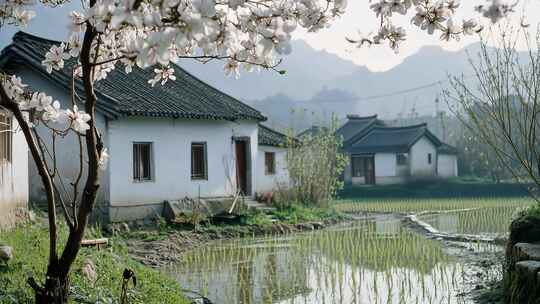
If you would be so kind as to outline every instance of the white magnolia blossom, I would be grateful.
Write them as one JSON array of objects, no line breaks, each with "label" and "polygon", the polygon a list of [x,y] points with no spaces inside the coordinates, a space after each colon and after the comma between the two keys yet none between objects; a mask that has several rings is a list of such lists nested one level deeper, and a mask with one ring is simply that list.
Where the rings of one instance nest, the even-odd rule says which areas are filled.
[{"label": "white magnolia blossom", "polygon": [[90,125],[88,123],[89,120],[90,122],[91,116],[83,111],[79,111],[77,105],[73,105],[73,109],[67,109],[65,113],[71,122],[71,127],[72,127],[74,131],[81,133],[85,132],[86,130],[90,129]]},{"label": "white magnolia blossom", "polygon": [[[91,57],[101,64],[95,65],[93,75],[95,81],[106,78],[108,73],[117,67],[119,62],[128,74],[136,64],[143,69],[158,64],[165,67],[183,57],[197,57],[203,60],[227,58],[226,71],[233,71],[237,76],[240,66],[249,71],[253,66],[272,68],[279,62],[274,58],[278,54],[289,54],[292,50],[290,42],[292,38],[291,33],[300,27],[312,32],[328,26],[331,21],[343,14],[347,4],[347,0],[302,0],[298,1],[256,0],[249,1],[241,0],[216,1],[212,0],[161,0],[147,1],[123,0],[97,0],[95,4],[81,12],[70,12],[70,34],[68,42],[51,48],[43,62],[49,72],[63,69],[68,59],[72,58],[75,66],[80,53],[82,37],[88,21],[98,32],[98,38],[94,40]],[[173,70],[164,67],[148,82],[153,85],[174,79]],[[74,66],[74,75],[80,75],[80,69]]]},{"label": "white magnolia blossom", "polygon": [[20,26],[26,26],[31,19],[36,15],[34,11],[27,9],[36,4],[36,0],[0,0],[0,26],[5,23]]},{"label": "white magnolia blossom", "polygon": [[[31,94],[25,90],[28,86],[22,83],[21,79],[12,74],[12,76],[0,75],[2,79],[1,83],[9,97],[18,104],[19,110],[32,113],[32,119],[46,123],[52,122],[58,124],[57,130],[72,130],[79,133],[83,133],[90,128],[88,123],[92,117],[83,111],[79,111],[75,104],[72,109],[61,109],[60,102],[43,92],[35,92]],[[32,122],[29,126],[35,126]]]},{"label": "white magnolia blossom", "polygon": [[[92,70],[93,81],[105,79],[109,73],[119,66],[129,73],[135,64],[143,69],[157,64],[164,68],[156,69],[156,75],[148,81],[152,86],[158,83],[164,84],[169,80],[174,80],[174,70],[167,67],[182,58],[196,58],[200,60],[226,59],[224,70],[226,74],[238,77],[240,68],[250,71],[253,67],[274,68],[279,62],[275,56],[288,54],[292,51],[291,44],[292,32],[300,28],[312,33],[324,28],[345,12],[348,0],[156,0],[148,1],[126,0],[97,0],[91,5],[85,5],[84,11],[69,13],[70,36],[67,42],[51,47],[42,63],[50,74],[54,70],[62,70],[67,66],[75,76],[82,76],[79,60],[83,36],[89,23],[98,33],[93,40],[90,55],[95,64]],[[460,5],[460,0],[373,0],[369,7],[380,20],[380,26],[374,34],[357,40],[348,39],[358,45],[387,43],[393,49],[397,50],[402,42],[406,40],[407,34],[404,28],[393,23],[393,16],[411,14],[411,23],[430,34],[439,32],[442,40],[460,39],[461,35],[472,35],[482,30],[481,23],[473,18],[457,23],[454,16]],[[0,0],[0,23],[26,24],[34,14],[28,8],[36,4],[36,0]],[[494,23],[513,11],[516,4],[503,0],[486,0],[486,4],[475,7],[477,12]],[[45,4],[53,0],[44,0]]]},{"label": "white magnolia blossom", "polygon": [[236,78],[238,78],[240,74],[239,65],[237,61],[233,60],[229,60],[224,67],[225,74],[228,76],[232,74],[234,74]]},{"label": "white magnolia blossom", "polygon": [[53,45],[50,50],[46,54],[45,59],[41,62],[46,68],[48,73],[51,73],[53,69],[56,70],[60,70],[64,68],[64,60],[69,59],[71,54],[65,52],[65,46],[62,42],[59,46]]},{"label": "white magnolia blossom", "polygon": [[172,80],[172,81],[176,80],[176,76],[174,74],[174,69],[169,66],[165,67],[160,68],[162,69],[154,69],[155,74],[156,74],[154,78],[149,80],[148,83],[150,83],[152,87],[156,85],[157,83],[161,82],[161,85],[164,85],[168,80]]},{"label": "white magnolia blossom", "polygon": [[[441,32],[440,38],[445,41],[454,40],[459,40],[462,35],[472,35],[480,32],[483,28],[480,22],[474,19],[468,19],[459,24],[455,22],[453,17],[460,6],[460,0],[376,0],[369,6],[380,20],[380,26],[378,31],[371,37],[362,37],[358,39],[348,39],[351,43],[356,43],[359,47],[366,44],[381,44],[384,40],[388,41],[391,48],[397,50],[406,35],[402,28],[394,26],[391,19],[396,15],[406,15],[411,11],[413,12],[412,16],[411,23],[431,35],[437,32]],[[494,23],[505,17],[512,12],[517,3],[516,1],[509,3],[503,0],[486,0],[487,5],[481,5],[476,7],[476,11],[489,20]]]}]

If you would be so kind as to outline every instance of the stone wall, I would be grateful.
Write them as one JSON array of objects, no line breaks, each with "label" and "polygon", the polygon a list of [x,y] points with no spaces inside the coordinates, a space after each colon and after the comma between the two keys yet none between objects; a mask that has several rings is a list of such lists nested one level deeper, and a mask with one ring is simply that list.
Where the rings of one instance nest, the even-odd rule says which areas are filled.
[{"label": "stone wall", "polygon": [[512,222],[510,229],[510,236],[506,251],[505,288],[505,294],[507,303],[534,304],[540,303],[540,218],[527,215],[523,215]]}]

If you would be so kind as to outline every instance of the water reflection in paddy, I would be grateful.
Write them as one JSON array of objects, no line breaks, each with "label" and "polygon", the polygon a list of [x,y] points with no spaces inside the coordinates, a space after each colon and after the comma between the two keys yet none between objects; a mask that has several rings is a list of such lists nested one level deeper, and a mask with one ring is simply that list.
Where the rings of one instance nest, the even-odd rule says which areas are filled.
[{"label": "water reflection in paddy", "polygon": [[198,291],[217,303],[465,303],[457,295],[463,286],[463,266],[460,262],[445,254],[440,242],[429,239],[403,228],[397,219],[365,220],[351,227],[278,237],[272,237],[224,242],[189,252],[181,263],[169,270],[185,288]]},{"label": "water reflection in paddy", "polygon": [[502,207],[482,208],[473,210],[434,214],[420,216],[420,219],[428,223],[438,230],[447,233],[469,234],[494,236],[504,234],[508,231],[512,216],[516,212],[516,208],[511,206],[500,206]]}]

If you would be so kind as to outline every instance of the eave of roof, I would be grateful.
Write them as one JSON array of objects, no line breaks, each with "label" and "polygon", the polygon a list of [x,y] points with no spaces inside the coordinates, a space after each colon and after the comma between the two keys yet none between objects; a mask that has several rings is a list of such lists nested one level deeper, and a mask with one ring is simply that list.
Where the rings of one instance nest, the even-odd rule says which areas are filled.
[{"label": "eave of roof", "polygon": [[454,155],[458,154],[458,152],[457,148],[448,144],[444,143],[443,143],[437,148],[437,152],[441,154],[450,155]]},{"label": "eave of roof", "polygon": [[258,135],[258,143],[259,145],[279,147],[284,147],[288,144],[289,136],[272,129],[262,124],[259,124]]}]

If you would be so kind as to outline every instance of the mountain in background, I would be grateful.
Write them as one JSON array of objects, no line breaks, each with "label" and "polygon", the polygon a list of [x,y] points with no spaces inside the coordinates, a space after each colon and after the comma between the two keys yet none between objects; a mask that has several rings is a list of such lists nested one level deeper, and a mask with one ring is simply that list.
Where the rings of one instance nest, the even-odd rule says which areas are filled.
[{"label": "mountain in background", "polygon": [[448,84],[448,75],[470,75],[472,71],[468,59],[467,51],[471,56],[478,52],[480,44],[473,44],[458,52],[447,51],[437,46],[427,46],[422,48],[415,54],[406,58],[403,62],[390,70],[383,72],[375,72],[327,52],[315,50],[301,40],[294,40],[292,54],[284,58],[279,68],[286,70],[285,76],[271,71],[265,71],[249,73],[243,71],[239,79],[223,77],[223,62],[211,62],[204,64],[188,61],[180,63],[183,67],[198,77],[223,91],[248,103],[261,111],[269,117],[269,124],[279,129],[293,126],[297,129],[305,128],[316,122],[327,123],[334,113],[340,119],[351,113],[362,115],[379,114],[382,118],[389,119],[417,116],[434,115],[437,110],[446,110],[446,105],[443,101],[437,105],[435,101],[441,92]]},{"label": "mountain in background", "polygon": [[262,99],[276,94],[283,93],[295,99],[306,99],[311,97],[322,88],[323,84],[332,82],[334,79],[354,73],[358,68],[354,63],[327,52],[315,50],[302,40],[293,40],[293,52],[289,55],[284,57],[282,62],[276,69],[286,71],[284,75],[268,70],[248,72],[242,70],[239,79],[224,76],[223,67],[226,63],[222,61],[211,61],[204,64],[193,60],[181,60],[180,65],[198,77],[232,96],[245,100]]}]

